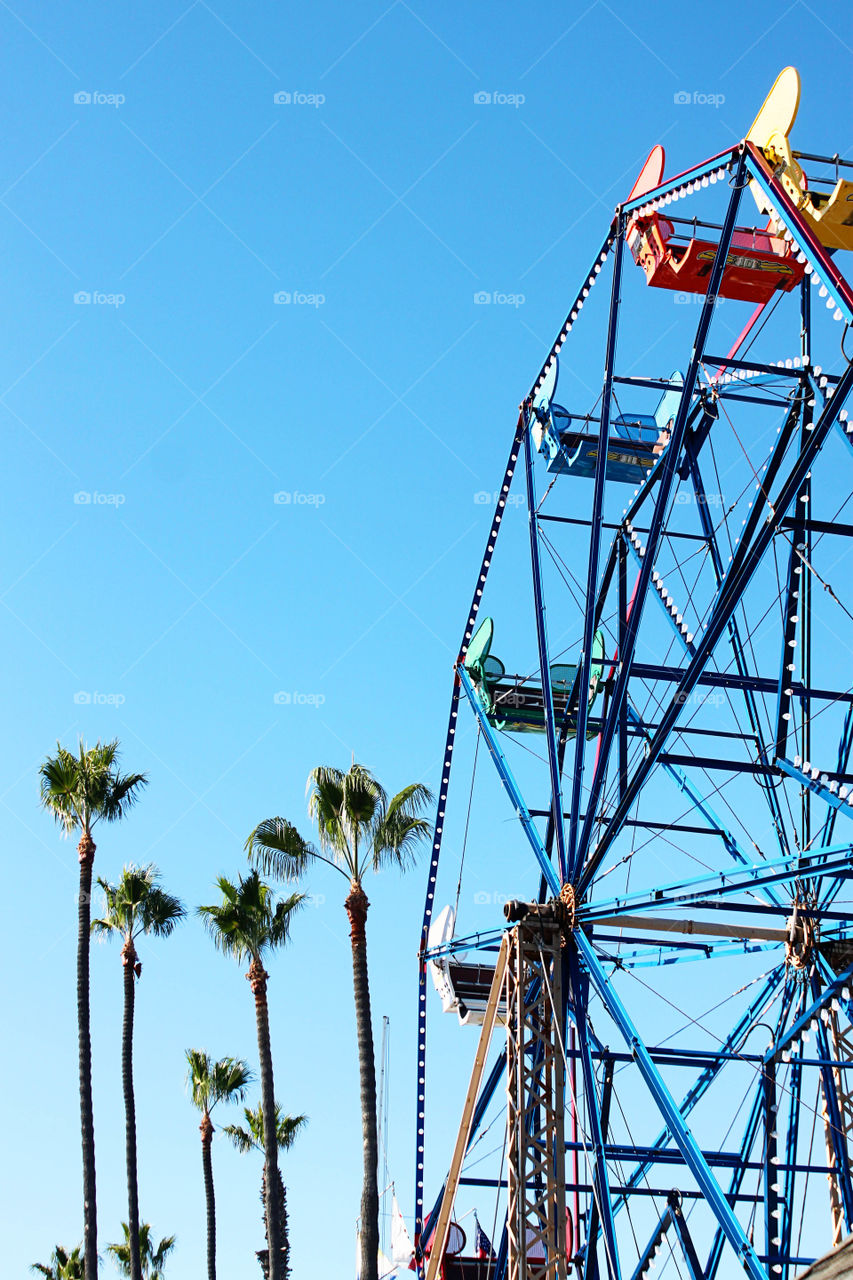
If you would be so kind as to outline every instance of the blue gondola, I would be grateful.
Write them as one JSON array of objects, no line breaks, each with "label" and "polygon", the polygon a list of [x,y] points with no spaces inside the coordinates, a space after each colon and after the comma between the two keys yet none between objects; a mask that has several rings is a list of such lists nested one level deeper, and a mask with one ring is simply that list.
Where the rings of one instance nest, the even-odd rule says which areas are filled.
[{"label": "blue gondola", "polygon": [[[532,433],[535,447],[546,458],[548,472],[584,478],[594,478],[599,445],[599,434],[578,428],[587,425],[588,419],[581,420],[574,427],[572,417],[566,409],[554,401],[558,374],[558,359],[554,357],[546,377],[532,404]],[[671,386],[663,395],[653,415],[623,414],[613,420],[607,459],[607,479],[637,485],[649,474],[668,443],[672,425],[681,397],[682,375],[677,371],[670,376]]]}]

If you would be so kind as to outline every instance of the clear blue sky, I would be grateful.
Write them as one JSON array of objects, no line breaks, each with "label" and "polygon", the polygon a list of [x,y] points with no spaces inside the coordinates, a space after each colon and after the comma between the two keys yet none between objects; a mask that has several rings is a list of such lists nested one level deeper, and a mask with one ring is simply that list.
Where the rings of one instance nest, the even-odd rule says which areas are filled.
[{"label": "clear blue sky", "polygon": [[[2,354],[4,479],[2,823],[5,854],[4,1271],[11,1276],[81,1235],[74,987],[76,856],[37,808],[36,766],[56,739],[120,737],[126,766],[150,773],[151,787],[129,822],[99,834],[96,872],[113,877],[124,862],[156,860],[169,887],[192,905],[209,900],[214,876],[243,869],[242,842],[255,822],[278,811],[308,830],[304,780],[314,764],[365,761],[394,789],[415,778],[437,783],[452,662],[490,514],[475,496],[497,486],[515,413],[612,215],[653,143],[665,141],[672,172],[741,138],[778,69],[794,60],[805,81],[798,136],[819,150],[849,152],[851,23],[842,0],[767,11],[733,3],[489,3],[237,4],[225,0],[107,6],[2,4],[4,138],[2,196],[6,298]],[[295,1276],[351,1275],[361,1160],[344,884],[317,873],[290,951],[272,965],[270,991],[278,1097],[311,1123],[286,1162]],[[184,1047],[256,1058],[252,1002],[245,979],[190,922],[170,941],[143,945],[136,1034],[142,1211],[158,1233],[177,1233],[173,1280],[192,1280],[202,1273],[204,1213],[197,1121],[183,1090]],[[390,1155],[404,1210],[410,1214],[413,1026],[422,876],[370,886],[374,1012],[391,1016]],[[101,1241],[115,1240],[125,1209],[119,1054],[121,976],[116,948],[94,947],[92,986]],[[257,1276],[260,1166],[215,1143],[221,1275],[236,1280]],[[474,303],[478,291],[515,300]]]}]

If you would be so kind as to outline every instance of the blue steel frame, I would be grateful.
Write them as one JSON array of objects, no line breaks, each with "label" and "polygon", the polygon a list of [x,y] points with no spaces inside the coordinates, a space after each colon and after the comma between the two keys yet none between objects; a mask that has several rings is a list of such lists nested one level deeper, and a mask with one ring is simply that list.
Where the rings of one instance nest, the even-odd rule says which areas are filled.
[{"label": "blue steel frame", "polygon": [[[566,1053],[580,1062],[594,1159],[593,1183],[578,1189],[594,1195],[610,1280],[622,1280],[615,1217],[631,1195],[666,1195],[664,1191],[639,1185],[657,1163],[682,1163],[700,1188],[682,1194],[706,1201],[718,1224],[707,1266],[701,1267],[683,1217],[670,1201],[633,1276],[642,1276],[655,1245],[671,1227],[679,1238],[692,1280],[715,1280],[727,1240],[752,1280],[766,1280],[806,1261],[791,1255],[795,1176],[831,1172],[810,1160],[797,1162],[798,1108],[804,1067],[816,1067],[822,1078],[834,1147],[834,1171],[848,1229],[853,1228],[853,1180],[832,1073],[845,1066],[834,1059],[820,1014],[835,1000],[848,1007],[853,965],[837,976],[820,955],[811,977],[811,1002],[800,988],[800,1010],[791,1026],[786,1021],[795,1002],[795,986],[785,965],[776,965],[718,1051],[666,1051],[646,1046],[604,966],[595,921],[613,915],[691,907],[778,913],[785,908],[778,892],[811,884],[816,897],[806,916],[834,927],[839,915],[829,909],[844,879],[853,875],[853,844],[831,844],[838,811],[853,817],[853,805],[838,792],[853,750],[853,694],[819,689],[786,675],[784,654],[795,634],[797,589],[795,543],[806,527],[799,509],[793,522],[787,513],[808,487],[811,466],[834,425],[853,447],[843,405],[853,386],[853,363],[838,377],[815,377],[807,362],[789,375],[798,389],[774,451],[760,476],[770,514],[756,500],[726,568],[708,512],[698,453],[716,415],[703,393],[704,419],[696,430],[697,384],[703,361],[757,371],[757,385],[785,370],[708,356],[706,345],[744,186],[753,181],[769,200],[810,280],[825,289],[836,318],[853,325],[853,293],[835,263],[801,218],[762,155],[751,143],[741,143],[619,208],[590,272],[521,410],[457,665],[421,940],[418,1052],[418,1119],[416,1149],[416,1262],[422,1277],[426,1022],[426,939],[433,905],[458,711],[462,695],[471,708],[547,888],[555,896],[566,882],[574,888],[578,921],[566,948],[571,994],[567,1012],[577,1031],[577,1048]],[[615,368],[625,227],[637,211],[726,172],[734,177],[668,449],[626,509],[622,530],[658,486],[629,614],[625,570],[628,538],[618,533],[602,576],[600,550],[612,392]],[[570,808],[564,816],[561,777],[566,725],[557,725],[549,676],[549,658],[529,406],[612,251],[614,264],[607,332],[598,452],[591,513],[583,644],[572,706],[577,718]],[[464,663],[519,453],[524,447],[535,621],[543,694],[550,788],[549,832],[544,843]],[[697,787],[665,753],[682,708],[697,683],[741,690],[759,754],[760,776],[783,857],[752,861]],[[658,765],[669,773],[738,866],[727,871],[601,902],[588,900],[596,875],[647,780]],[[676,475],[690,474],[719,591],[713,610],[696,642],[686,644],[686,667],[635,662],[637,639]],[[768,547],[781,528],[794,529],[788,572],[782,669],[775,682],[752,675],[734,613]],[[595,1065],[620,1060],[635,1063],[665,1122],[652,1147],[632,1149],[637,1167],[623,1185],[612,1185],[607,1162],[615,1150],[602,1124]],[[701,1151],[686,1120],[729,1060],[760,1065],[755,1094],[727,1190],[722,1188],[711,1167],[725,1167],[726,1153]],[[587,796],[583,798],[589,674],[593,637],[614,570],[619,574],[619,657],[601,725],[597,762]],[[790,698],[843,700],[849,703],[833,776],[785,755]],[[818,843],[805,853],[791,852],[772,778],[789,777],[828,805]],[[653,727],[645,727],[627,703],[631,675],[674,681],[678,688]],[[623,1036],[629,1053],[613,1054],[588,1034],[587,1011],[590,985]],[[596,843],[594,829],[614,742],[618,737],[620,790],[616,806]],[[745,1054],[742,1040],[780,995],[782,1001],[771,1046],[764,1055]],[[766,1249],[759,1255],[734,1212],[734,1204],[763,1203]],[[678,1104],[662,1078],[661,1063],[701,1064],[696,1080]],[[781,1064],[790,1065],[786,1088],[792,1099],[781,1158],[775,1132]],[[773,745],[764,736],[754,698],[772,690],[778,701]],[[737,671],[725,675],[707,670],[716,643],[727,632]],[[485,1115],[504,1070],[497,1060],[478,1099],[471,1141]],[[628,723],[647,740],[646,758],[627,776]],[[757,1198],[741,1190],[747,1168],[764,1169],[764,1193]],[[802,288],[803,356],[811,356],[808,287]],[[802,1035],[817,1020],[817,1057],[804,1058]],[[594,1280],[597,1221],[584,1260],[585,1280]],[[665,940],[677,963],[699,944]],[[506,1269],[506,1235],[504,1231],[494,1280],[503,1280]],[[763,896],[765,907],[730,901],[747,891]],[[765,1134],[760,1166],[749,1160],[762,1128]],[[496,1186],[492,1179],[465,1176],[462,1185]],[[791,462],[791,444],[798,425],[801,437]],[[750,399],[721,389],[719,398]]]}]

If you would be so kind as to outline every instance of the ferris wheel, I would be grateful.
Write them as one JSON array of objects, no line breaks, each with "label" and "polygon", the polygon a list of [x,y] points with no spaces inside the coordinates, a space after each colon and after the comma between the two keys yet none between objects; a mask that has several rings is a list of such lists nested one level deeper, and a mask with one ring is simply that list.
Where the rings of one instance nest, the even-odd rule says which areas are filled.
[{"label": "ferris wheel", "polygon": [[[791,147],[800,79],[792,67],[781,73],[744,141],[669,179],[656,146],[610,227],[549,354],[520,408],[457,661],[421,938],[417,1072],[416,1269],[429,1280],[559,1280],[575,1271],[586,1279],[637,1280],[653,1268],[693,1280],[747,1273],[755,1280],[788,1280],[853,1230],[853,934],[850,929],[853,848],[853,426],[844,408],[853,380],[845,339],[853,321],[853,294],[841,271],[853,234],[853,164]],[[457,1223],[466,1200],[491,1227],[472,1254]]]}]

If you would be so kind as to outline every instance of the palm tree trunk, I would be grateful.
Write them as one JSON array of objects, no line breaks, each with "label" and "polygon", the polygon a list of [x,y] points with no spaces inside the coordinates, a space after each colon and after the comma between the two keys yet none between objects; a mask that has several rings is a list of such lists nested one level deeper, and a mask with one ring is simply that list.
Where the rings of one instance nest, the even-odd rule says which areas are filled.
[{"label": "palm tree trunk", "polygon": [[282,1257],[282,1280],[289,1280],[290,1273],[289,1256],[289,1243],[288,1220],[286,1202],[286,1192],[279,1168],[278,1173],[278,1187],[277,1194],[280,1228],[281,1253]]},{"label": "palm tree trunk", "polygon": [[269,1256],[269,1280],[283,1280],[280,1237],[280,1226],[275,1195],[278,1173],[274,1083],[266,988],[268,976],[259,959],[254,958],[247,975],[255,998],[265,1147],[265,1178],[267,1237]]},{"label": "palm tree trunk", "polygon": [[[285,1189],[279,1168],[277,1172],[277,1201],[279,1217],[282,1266],[282,1280],[288,1280],[290,1275],[289,1258],[289,1245]],[[262,1182],[260,1199],[264,1209],[263,1216],[265,1235],[267,1234],[267,1209],[266,1172],[265,1167],[262,1173]],[[265,1280],[269,1280],[269,1248],[256,1252]]]},{"label": "palm tree trunk", "polygon": [[282,1170],[278,1170],[278,1194],[279,1230],[282,1237],[282,1280],[287,1280],[291,1271],[291,1241],[287,1228],[287,1195],[282,1178]]},{"label": "palm tree trunk", "polygon": [[369,902],[360,883],[353,882],[345,904],[351,928],[354,994],[360,1077],[360,1092],[363,1138],[363,1185],[361,1203],[361,1280],[378,1280],[379,1218],[377,1108],[375,1066],[365,928]]},{"label": "palm tree trunk", "polygon": [[206,1202],[207,1238],[207,1268],[208,1280],[216,1280],[216,1224],[214,1187],[212,1165],[212,1148],[213,1126],[208,1113],[205,1112],[200,1128],[202,1144],[203,1172]]},{"label": "palm tree trunk", "polygon": [[122,949],[121,956],[123,965],[124,1003],[122,1038],[122,1078],[126,1123],[126,1164],[127,1172],[130,1273],[131,1280],[142,1280],[142,1272],[140,1250],[136,1126],[132,1055],[135,1001],[135,972],[137,957],[132,938],[128,938]]},{"label": "palm tree trunk", "polygon": [[79,874],[78,914],[77,980],[79,1084],[83,1167],[84,1259],[86,1280],[96,1280],[98,1267],[96,1183],[92,1083],[90,1016],[90,943],[91,897],[95,844],[89,832],[84,832],[78,844]]}]

